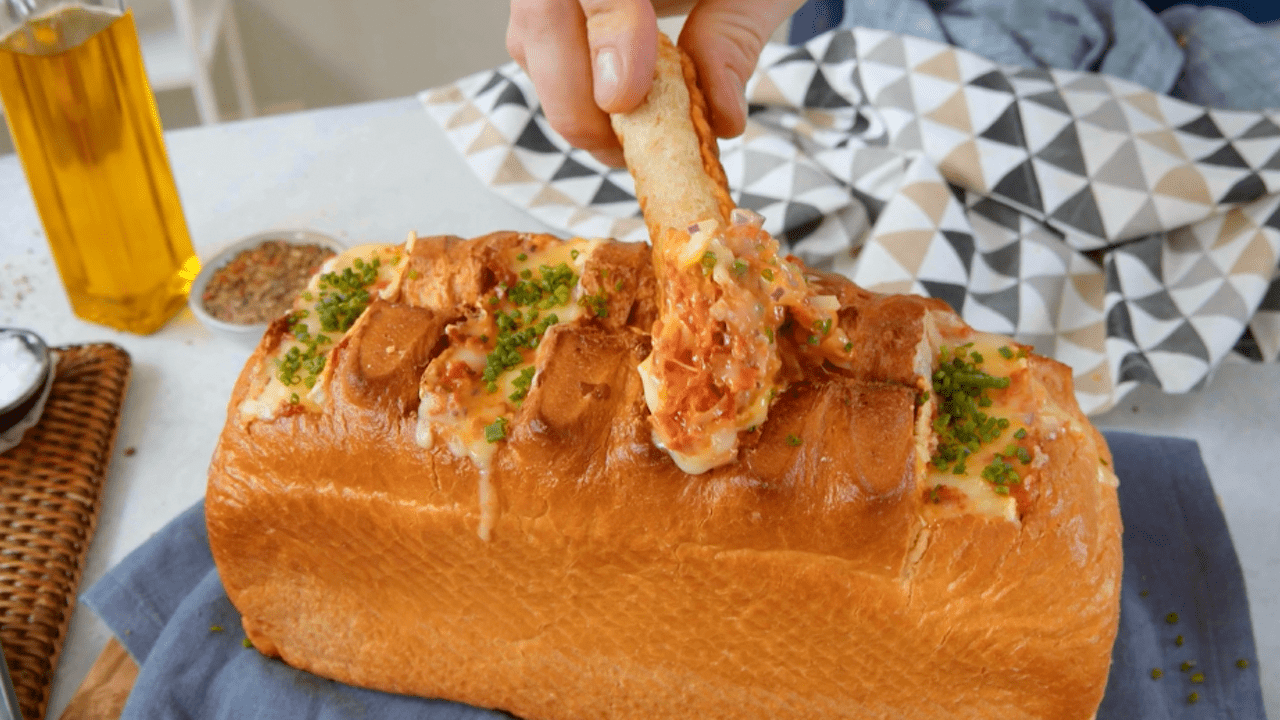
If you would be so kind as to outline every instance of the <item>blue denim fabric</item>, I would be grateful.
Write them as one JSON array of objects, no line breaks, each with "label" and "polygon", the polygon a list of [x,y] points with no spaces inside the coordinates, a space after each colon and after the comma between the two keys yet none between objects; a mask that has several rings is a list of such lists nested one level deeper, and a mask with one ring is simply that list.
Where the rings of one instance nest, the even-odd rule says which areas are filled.
[{"label": "blue denim fabric", "polygon": [[1228,8],[1239,13],[1252,22],[1261,23],[1273,22],[1280,18],[1280,4],[1272,0],[1143,0],[1154,10],[1159,12],[1172,7],[1186,4],[1198,6],[1216,6]]},{"label": "blue denim fabric", "polygon": [[1189,5],[1180,5],[1164,11],[1158,16],[1184,47],[1185,68],[1171,94],[1201,105],[1237,109],[1259,109],[1280,107],[1280,37],[1250,22],[1235,12],[1219,8],[1200,8]]},{"label": "blue denim fabric", "polygon": [[[845,0],[839,28],[870,27],[947,42],[1006,65],[1092,71],[1129,79],[1161,93],[1211,107],[1244,110],[1280,108],[1280,37],[1229,9],[1181,5],[1157,14],[1138,0]],[[791,37],[793,43],[835,18],[831,12],[812,10]]]}]

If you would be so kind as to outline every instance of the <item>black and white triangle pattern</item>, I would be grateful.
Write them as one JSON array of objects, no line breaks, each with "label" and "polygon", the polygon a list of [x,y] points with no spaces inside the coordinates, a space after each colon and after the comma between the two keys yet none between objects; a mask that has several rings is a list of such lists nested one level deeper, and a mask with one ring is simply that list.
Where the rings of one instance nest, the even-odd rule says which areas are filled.
[{"label": "black and white triangle pattern", "polygon": [[[828,32],[797,48],[770,44],[748,86],[750,119],[744,136],[720,143],[722,159],[736,203],[764,214],[767,229],[813,266],[838,270],[871,290],[927,294],[947,301],[975,328],[1012,335],[1073,367],[1080,405],[1090,412],[1106,410],[1136,383],[1153,383],[1173,393],[1194,389],[1226,358],[1276,362],[1280,349],[1280,113],[1212,110],[1153,93],[1135,84],[1098,74],[1003,67],[963,50],[914,37],[861,29]],[[547,126],[528,78],[512,63],[421,94],[425,107],[484,182],[546,223],[576,235],[642,239],[645,233],[629,176],[569,146]]]}]

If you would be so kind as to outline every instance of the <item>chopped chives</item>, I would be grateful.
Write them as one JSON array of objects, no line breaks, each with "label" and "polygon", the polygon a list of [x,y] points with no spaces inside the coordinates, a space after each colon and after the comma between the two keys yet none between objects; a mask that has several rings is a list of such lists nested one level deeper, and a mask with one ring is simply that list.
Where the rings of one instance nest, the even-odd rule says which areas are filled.
[{"label": "chopped chives", "polygon": [[[1010,425],[1009,419],[989,416],[983,409],[994,406],[994,401],[989,395],[989,391],[1008,388],[1009,377],[992,376],[980,367],[985,360],[981,353],[972,349],[972,342],[955,347],[939,347],[938,366],[932,377],[932,396],[937,397],[938,413],[932,425],[938,437],[938,445],[931,462],[939,471],[962,475],[966,474],[966,458],[979,452],[983,444],[994,442]],[[981,477],[992,484],[993,491],[1004,496],[1009,493],[1009,486],[1022,483],[1020,475],[1004,458],[1029,456],[1025,449],[1011,443],[980,471]],[[927,398],[927,393],[919,402]]]},{"label": "chopped chives", "polygon": [[484,427],[484,432],[485,440],[490,443],[494,443],[499,441],[505,439],[506,435],[508,420],[505,416],[499,416],[490,424]]}]

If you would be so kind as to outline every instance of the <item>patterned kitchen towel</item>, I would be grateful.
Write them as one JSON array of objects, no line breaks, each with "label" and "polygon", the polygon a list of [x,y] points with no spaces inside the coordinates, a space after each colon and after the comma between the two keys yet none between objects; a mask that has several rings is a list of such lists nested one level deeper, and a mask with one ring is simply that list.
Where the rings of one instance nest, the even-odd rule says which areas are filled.
[{"label": "patterned kitchen towel", "polygon": [[[877,30],[833,30],[797,47],[769,45],[747,89],[751,116],[744,136],[721,143],[722,158],[736,202],[766,216],[766,228],[814,267],[836,270],[873,291],[918,293],[944,299],[979,330],[1008,334],[1073,367],[1078,399],[1087,413],[1106,411],[1140,381],[1177,393],[1195,389],[1227,358],[1274,362],[1280,351],[1280,111],[1218,111],[1157,94],[1135,83],[1101,74],[1001,66],[970,52],[933,41]],[[513,63],[422,93],[421,100],[478,176],[501,195],[565,234],[639,240],[646,238],[630,177],[569,146],[547,125],[528,77]]]}]

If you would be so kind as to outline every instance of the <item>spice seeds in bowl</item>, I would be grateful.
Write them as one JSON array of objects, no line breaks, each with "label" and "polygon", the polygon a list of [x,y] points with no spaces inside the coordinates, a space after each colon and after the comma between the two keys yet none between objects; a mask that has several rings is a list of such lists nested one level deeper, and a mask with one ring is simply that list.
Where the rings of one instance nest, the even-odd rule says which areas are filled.
[{"label": "spice seeds in bowl", "polygon": [[201,323],[216,333],[235,340],[249,347],[254,347],[271,321],[288,311],[312,274],[329,258],[344,251],[346,247],[334,238],[308,230],[292,230],[259,233],[240,240],[225,248],[208,261],[193,283],[189,296],[189,305]]}]

